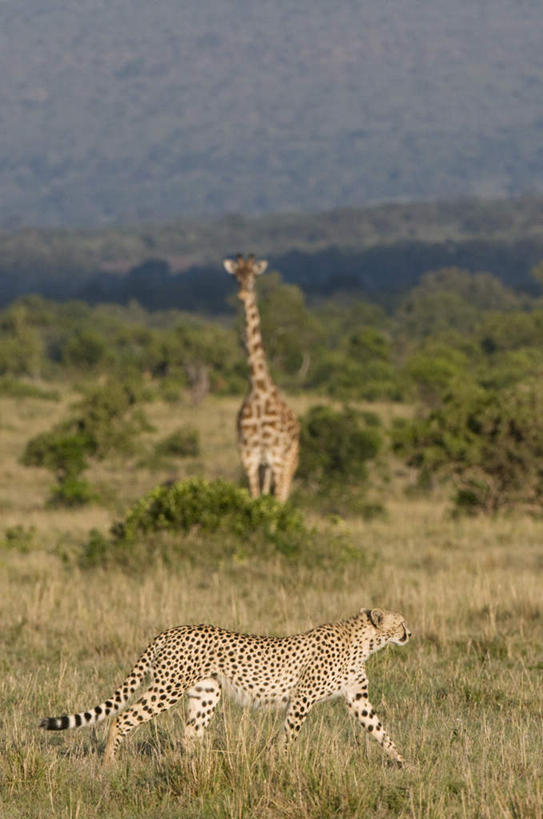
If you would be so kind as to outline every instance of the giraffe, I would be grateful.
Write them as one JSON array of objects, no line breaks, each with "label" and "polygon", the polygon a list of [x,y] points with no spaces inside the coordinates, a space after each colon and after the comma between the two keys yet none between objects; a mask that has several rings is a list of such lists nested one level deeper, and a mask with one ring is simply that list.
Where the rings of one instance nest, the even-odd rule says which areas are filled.
[{"label": "giraffe", "polygon": [[286,404],[272,380],[268,368],[262,342],[255,286],[256,276],[264,272],[268,264],[266,260],[256,261],[252,254],[246,260],[239,253],[235,260],[225,259],[223,263],[226,271],[236,277],[239,287],[238,296],[244,305],[245,319],[245,337],[250,373],[250,389],[240,409],[237,422],[241,459],[248,476],[250,491],[253,498],[270,492],[273,479],[275,497],[281,502],[285,502],[289,494],[292,478],[298,464],[299,438],[300,427],[297,416]]}]

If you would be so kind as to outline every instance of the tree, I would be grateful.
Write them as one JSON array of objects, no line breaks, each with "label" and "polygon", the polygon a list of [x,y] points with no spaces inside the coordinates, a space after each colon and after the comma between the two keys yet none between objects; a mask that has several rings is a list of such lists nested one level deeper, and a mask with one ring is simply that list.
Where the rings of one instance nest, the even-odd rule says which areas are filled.
[{"label": "tree", "polygon": [[4,313],[0,325],[0,374],[27,375],[35,377],[39,375],[42,369],[44,360],[44,347],[39,334],[36,329],[32,326],[28,310],[24,304],[16,304]]},{"label": "tree", "polygon": [[368,474],[367,464],[377,456],[382,444],[378,417],[371,413],[364,413],[345,406],[340,412],[324,405],[314,405],[301,419],[300,448],[300,461],[296,477],[305,488],[310,490],[312,497],[318,497],[319,507],[341,512],[359,509],[365,491]]},{"label": "tree", "polygon": [[74,415],[45,432],[29,440],[21,457],[21,463],[26,466],[43,466],[54,474],[56,481],[50,503],[66,505],[81,505],[92,499],[93,493],[90,486],[81,476],[88,467],[90,458],[102,460],[113,451],[125,453],[132,451],[135,437],[148,426],[145,417],[137,405],[141,398],[140,391],[131,384],[112,381],[102,387],[93,387],[76,406]]},{"label": "tree", "polygon": [[93,330],[82,329],[69,336],[64,345],[62,351],[62,362],[72,368],[87,370],[94,370],[103,362],[106,357],[107,351],[107,344],[104,338]]},{"label": "tree", "polygon": [[318,319],[307,310],[303,293],[298,286],[283,284],[279,273],[270,273],[261,277],[258,282],[259,295],[258,299],[262,333],[267,356],[271,369],[282,374],[293,384],[303,384],[314,365],[315,351],[323,341],[324,330]]},{"label": "tree", "polygon": [[521,508],[540,511],[543,500],[543,389],[537,382],[512,390],[497,392],[476,387],[451,392],[439,407],[412,421],[397,421],[392,431],[392,443],[394,451],[404,457],[408,464],[415,467],[421,475],[451,477],[456,486],[455,503],[457,508],[494,512],[504,508]]},{"label": "tree", "polygon": [[519,302],[514,293],[503,286],[496,278],[486,273],[473,274],[457,268],[446,268],[441,270],[425,274],[418,285],[412,288],[402,301],[398,314],[398,319],[410,338],[424,337],[452,330],[463,333],[471,331],[478,325],[481,313],[491,310],[506,310],[518,307]]}]

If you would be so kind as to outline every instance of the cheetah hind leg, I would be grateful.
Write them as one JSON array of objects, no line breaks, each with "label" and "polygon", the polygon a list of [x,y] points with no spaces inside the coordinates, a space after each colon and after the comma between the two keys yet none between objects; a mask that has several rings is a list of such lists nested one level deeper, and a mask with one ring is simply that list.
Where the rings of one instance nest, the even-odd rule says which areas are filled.
[{"label": "cheetah hind leg", "polygon": [[207,678],[187,690],[188,702],[183,744],[187,751],[192,751],[196,740],[201,740],[221,697],[221,688],[217,679]]},{"label": "cheetah hind leg", "polygon": [[134,705],[116,718],[111,725],[105,750],[104,761],[105,766],[111,764],[124,738],[137,727],[163,711],[167,710],[176,704],[184,693],[184,687],[171,692],[163,699],[162,689],[158,685],[154,684],[138,699]]},{"label": "cheetah hind leg", "polygon": [[113,763],[116,751],[122,740],[120,736],[118,740],[118,731],[117,718],[112,721],[108,734],[108,737],[105,750],[103,763],[106,767]]}]

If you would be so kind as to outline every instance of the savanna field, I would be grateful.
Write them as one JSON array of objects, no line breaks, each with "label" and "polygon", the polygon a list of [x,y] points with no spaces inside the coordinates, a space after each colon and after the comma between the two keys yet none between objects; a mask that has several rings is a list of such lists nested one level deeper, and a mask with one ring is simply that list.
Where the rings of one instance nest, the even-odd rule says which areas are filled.
[{"label": "savanna field", "polygon": [[[6,817],[239,817],[411,816],[416,817],[541,817],[543,740],[543,522],[535,517],[515,515],[452,517],[446,492],[409,493],[410,472],[384,453],[369,480],[385,514],[337,516],[304,507],[303,517],[313,534],[295,554],[238,548],[224,556],[198,531],[188,534],[189,550],[166,561],[149,551],[145,562],[88,567],[79,557],[92,529],[105,533],[142,494],[168,479],[201,476],[241,483],[234,423],[239,398],[208,396],[196,408],[187,401],[154,401],[145,406],[149,425],[135,454],[94,463],[87,473],[101,500],[76,508],[46,506],[52,480],[47,469],[22,466],[19,461],[27,440],[62,420],[75,395],[63,385],[56,401],[33,397],[3,397],[0,402],[2,540],[0,554],[1,665],[0,814]],[[132,733],[111,770],[101,765],[108,723],[89,730],[47,733],[36,728],[41,718],[88,708],[109,697],[153,636],[170,625],[209,622],[236,630],[285,635],[354,614],[361,607],[379,606],[403,612],[414,635],[406,647],[388,647],[367,662],[371,702],[412,769],[392,768],[376,742],[363,733],[340,700],[315,706],[287,760],[274,751],[283,720],[281,713],[243,709],[224,697],[201,745],[191,756],[182,750],[182,708],[173,709]],[[200,454],[153,464],[146,455],[156,441],[186,422],[199,431]],[[372,405],[385,427],[395,415],[409,413],[405,406]],[[290,397],[291,405],[301,414],[317,397]]]}]

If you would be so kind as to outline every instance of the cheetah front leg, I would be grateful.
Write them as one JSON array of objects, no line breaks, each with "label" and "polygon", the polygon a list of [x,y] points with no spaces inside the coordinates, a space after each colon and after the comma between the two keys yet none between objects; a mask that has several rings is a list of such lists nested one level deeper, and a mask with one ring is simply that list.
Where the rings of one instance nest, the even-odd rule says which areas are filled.
[{"label": "cheetah front leg", "polygon": [[325,682],[316,679],[313,669],[305,669],[295,689],[291,691],[289,703],[287,708],[280,747],[284,753],[298,735],[302,725],[313,706],[318,702],[331,694],[333,690],[328,690]]},{"label": "cheetah front leg", "polygon": [[345,691],[345,697],[348,709],[356,716],[365,730],[377,740],[387,754],[392,759],[401,767],[405,765],[405,760],[398,750],[395,744],[383,727],[368,698],[367,685],[367,680],[364,678],[358,685]]},{"label": "cheetah front leg", "polygon": [[297,692],[290,702],[287,711],[283,728],[283,734],[280,743],[280,748],[284,753],[297,737],[302,725],[311,709],[317,700],[311,698],[305,693],[301,692]]}]

